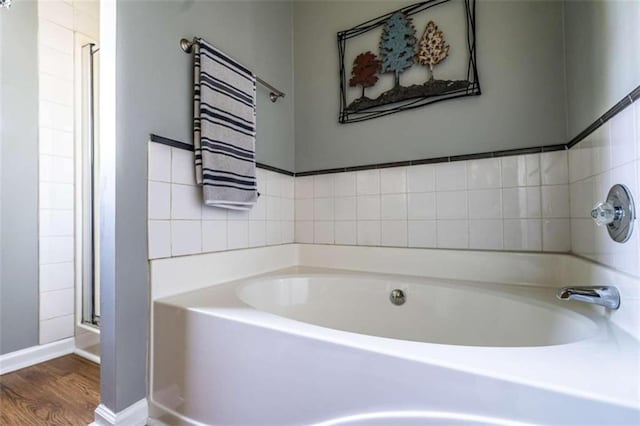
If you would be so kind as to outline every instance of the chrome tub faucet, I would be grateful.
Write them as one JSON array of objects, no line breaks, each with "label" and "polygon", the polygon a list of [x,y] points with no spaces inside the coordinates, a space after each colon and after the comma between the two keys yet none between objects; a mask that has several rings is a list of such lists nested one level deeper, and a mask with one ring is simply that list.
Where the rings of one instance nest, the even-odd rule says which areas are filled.
[{"label": "chrome tub faucet", "polygon": [[557,298],[561,300],[573,300],[600,305],[613,310],[617,310],[620,305],[620,297],[619,292],[616,287],[610,286],[582,286],[580,287],[564,287],[559,289],[556,295]]}]

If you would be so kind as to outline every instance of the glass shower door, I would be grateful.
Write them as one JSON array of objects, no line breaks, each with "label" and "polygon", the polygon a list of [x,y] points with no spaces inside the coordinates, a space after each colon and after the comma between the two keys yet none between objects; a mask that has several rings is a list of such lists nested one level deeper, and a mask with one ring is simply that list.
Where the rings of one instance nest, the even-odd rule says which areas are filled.
[{"label": "glass shower door", "polygon": [[100,318],[100,279],[99,232],[100,215],[99,200],[99,116],[98,112],[99,98],[99,49],[93,42],[82,46],[82,173],[82,280],[82,323],[99,326]]}]

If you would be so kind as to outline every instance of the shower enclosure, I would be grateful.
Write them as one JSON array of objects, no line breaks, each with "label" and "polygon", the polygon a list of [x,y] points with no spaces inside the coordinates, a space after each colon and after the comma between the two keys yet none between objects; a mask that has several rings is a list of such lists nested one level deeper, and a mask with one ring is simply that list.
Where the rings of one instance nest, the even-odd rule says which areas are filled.
[{"label": "shower enclosure", "polygon": [[82,201],[81,216],[81,280],[81,323],[98,327],[100,322],[100,285],[99,226],[100,220],[99,197],[99,116],[98,112],[99,98],[99,47],[94,43],[89,43],[82,46],[81,51],[81,124],[80,142],[81,174],[81,197]]}]

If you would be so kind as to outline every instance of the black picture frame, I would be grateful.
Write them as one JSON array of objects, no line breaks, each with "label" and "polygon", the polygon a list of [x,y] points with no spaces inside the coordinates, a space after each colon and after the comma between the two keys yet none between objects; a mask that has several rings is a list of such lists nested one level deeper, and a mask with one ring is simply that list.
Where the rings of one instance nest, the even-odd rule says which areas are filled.
[{"label": "black picture frame", "polygon": [[346,44],[348,40],[383,26],[389,17],[398,12],[411,16],[424,11],[430,8],[450,2],[452,0],[429,0],[410,5],[390,12],[382,16],[365,22],[350,29],[338,32],[337,37],[339,60],[340,84],[340,105],[339,122],[344,124],[364,121],[439,102],[462,97],[480,95],[481,91],[476,62],[476,0],[464,0],[466,15],[467,51],[468,51],[467,86],[441,95],[417,97],[359,111],[350,110],[347,101],[347,86],[348,82],[345,66],[345,54]]}]

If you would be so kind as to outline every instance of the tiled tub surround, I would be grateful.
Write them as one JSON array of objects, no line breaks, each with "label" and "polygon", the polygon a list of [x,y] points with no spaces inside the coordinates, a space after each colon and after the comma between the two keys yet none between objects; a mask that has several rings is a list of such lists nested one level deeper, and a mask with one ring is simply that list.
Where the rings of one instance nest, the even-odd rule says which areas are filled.
[{"label": "tiled tub surround", "polygon": [[148,236],[149,258],[152,259],[289,243],[294,242],[294,177],[257,168],[258,191],[261,195],[253,209],[248,212],[235,211],[210,207],[203,205],[201,187],[196,185],[194,174],[194,152],[153,142],[149,142],[148,197]]},{"label": "tiled tub surround", "polygon": [[572,252],[634,275],[640,276],[640,243],[638,221],[636,221],[636,228],[630,240],[623,244],[616,243],[610,239],[606,229],[596,227],[588,214],[595,203],[605,201],[606,195],[613,184],[620,183],[630,188],[635,200],[636,210],[639,206],[640,196],[640,105],[636,102],[613,117],[585,139],[569,150],[569,169],[572,235]]},{"label": "tiled tub surround", "polygon": [[[572,252],[636,276],[640,275],[640,239],[636,231],[630,242],[622,244],[612,242],[603,228],[596,227],[588,216],[592,206],[603,199],[613,183],[623,183],[631,189],[637,200],[640,177],[640,108],[637,103],[608,112],[603,126],[569,149],[523,155],[332,173],[293,177],[258,169],[260,192],[264,194],[254,212],[238,216],[202,207],[181,203],[173,197],[174,184],[194,187],[191,169],[192,153],[154,143],[150,144],[150,257],[154,258],[291,242],[293,232],[298,243],[401,247],[560,252]],[[176,230],[181,227],[190,235],[185,249]],[[170,171],[173,160],[183,164],[181,171]],[[181,187],[176,196],[188,197]],[[193,190],[191,200],[201,204]],[[248,238],[245,225],[236,222],[249,222]],[[221,240],[226,228],[227,242]],[[192,212],[186,216],[182,207]],[[295,211],[295,233],[292,228]],[[295,191],[290,187],[295,180]]]},{"label": "tiled tub surround", "polygon": [[567,151],[555,151],[546,153],[380,169],[299,177],[295,179],[296,242],[307,243],[405,247],[505,250],[570,252],[570,217]]}]

